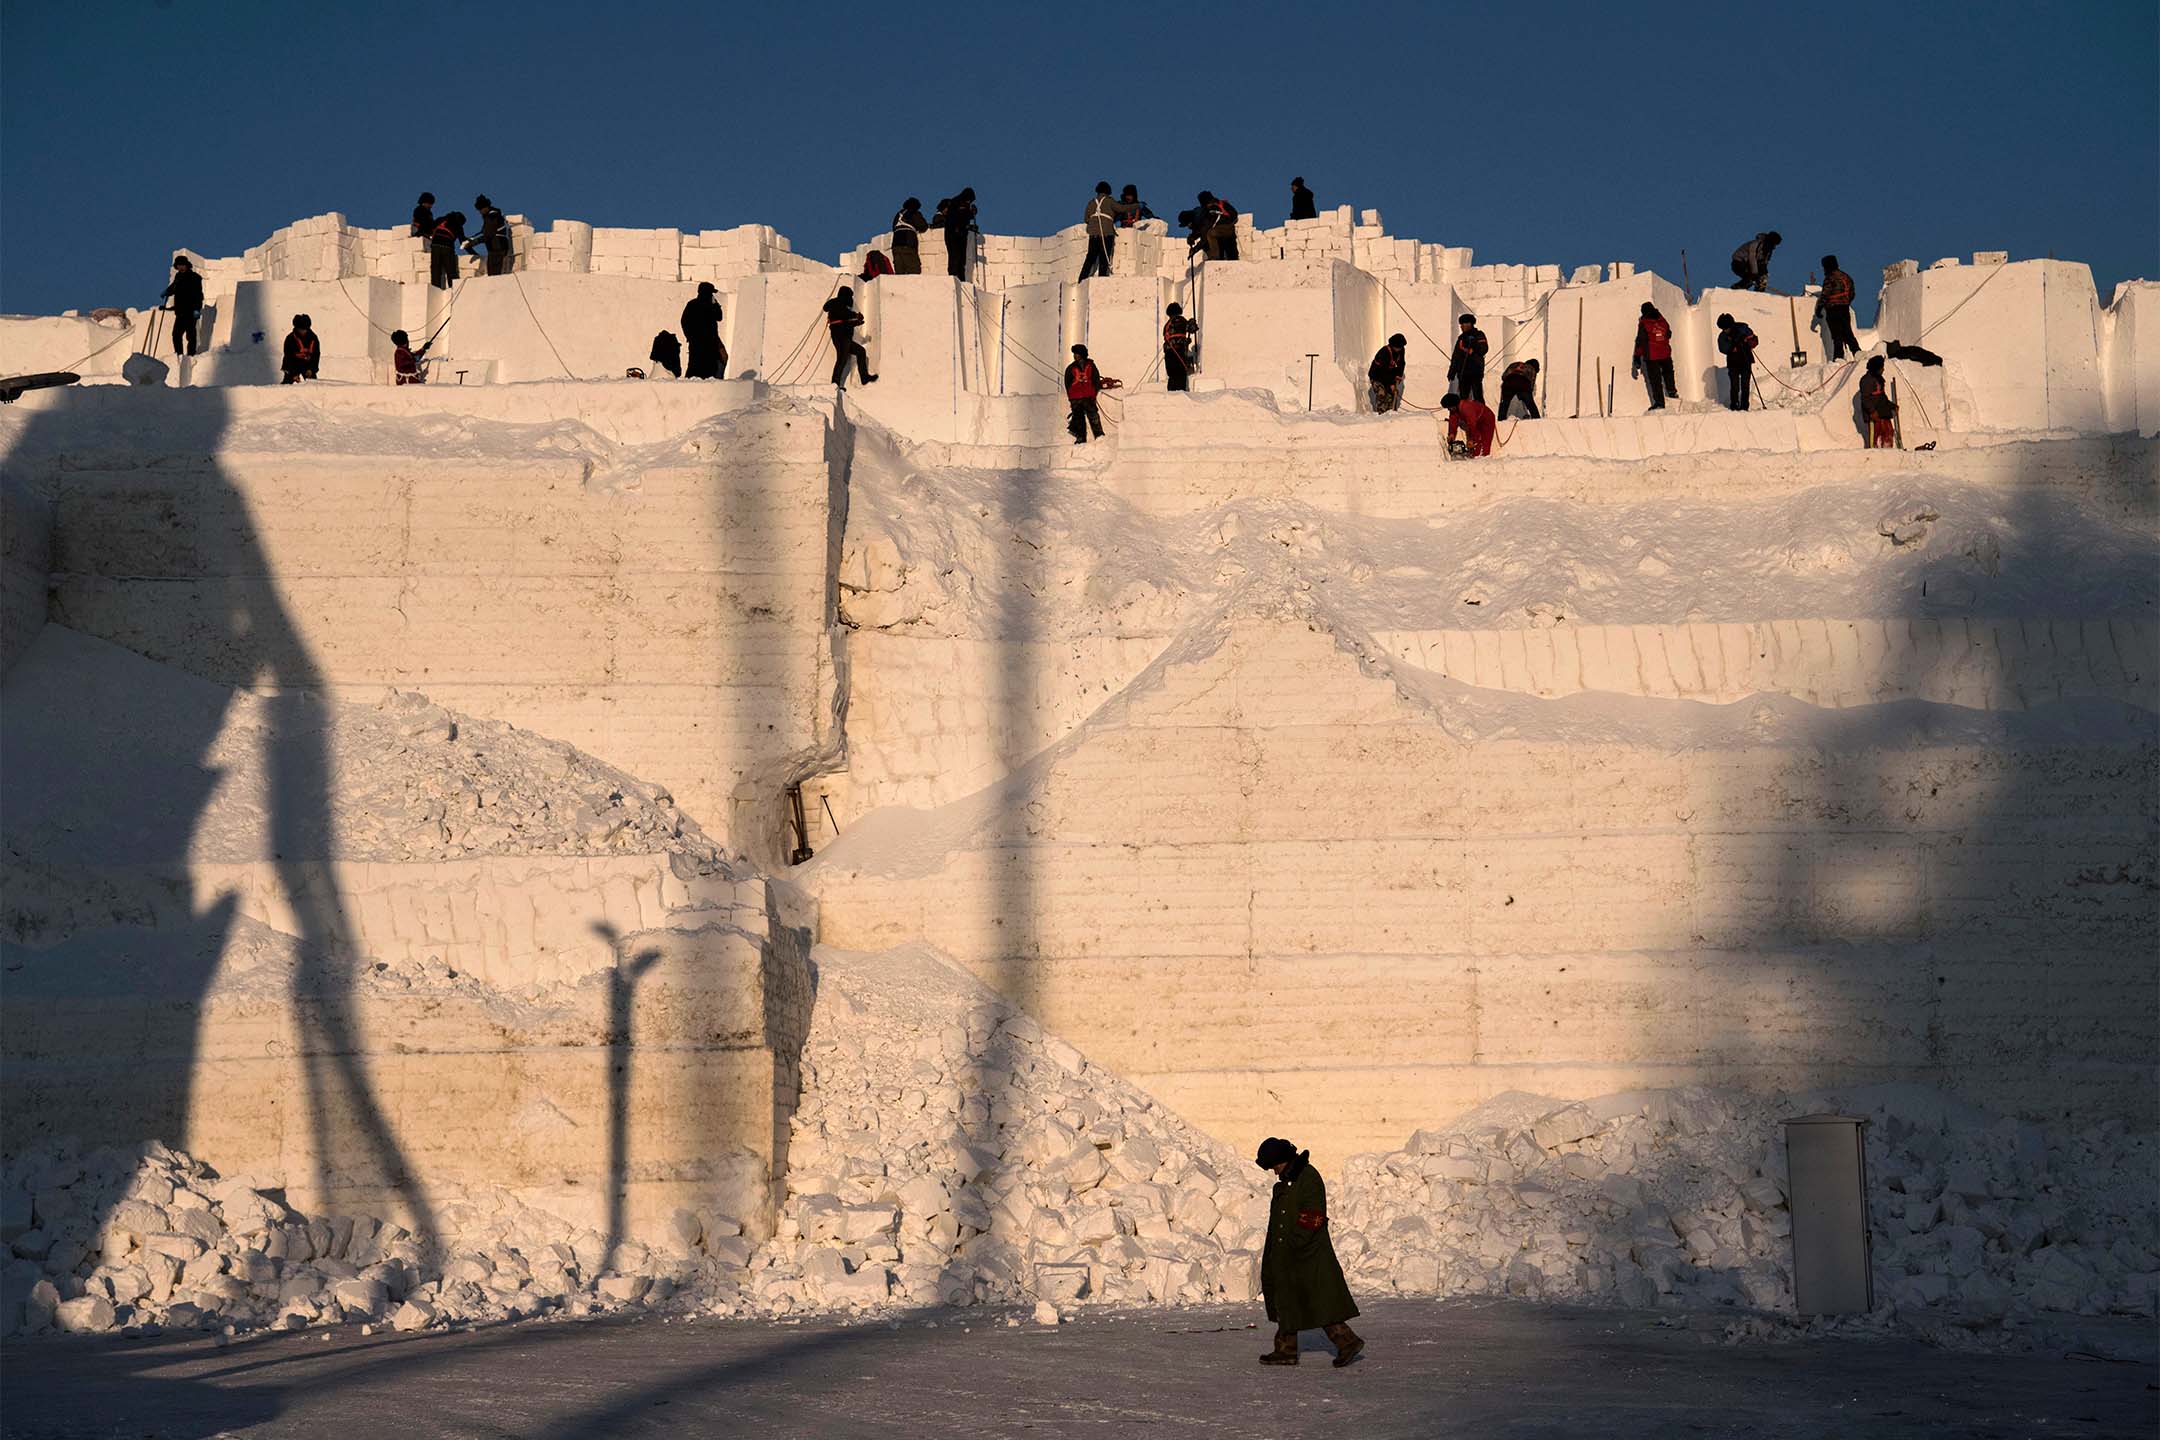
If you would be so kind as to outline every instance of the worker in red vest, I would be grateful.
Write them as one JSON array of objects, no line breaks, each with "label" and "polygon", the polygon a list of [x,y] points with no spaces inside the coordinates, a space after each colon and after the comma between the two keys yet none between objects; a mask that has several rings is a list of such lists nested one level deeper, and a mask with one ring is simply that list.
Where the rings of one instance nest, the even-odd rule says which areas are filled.
[{"label": "worker in red vest", "polygon": [[1851,311],[1855,288],[1852,278],[1840,268],[1836,255],[1824,255],[1822,259],[1824,278],[1817,299],[1812,328],[1827,334],[1829,348],[1825,359],[1835,362],[1848,353],[1857,355],[1860,348],[1852,328]]},{"label": "worker in red vest", "polygon": [[1448,440],[1451,445],[1455,442],[1459,425],[1465,435],[1469,454],[1473,458],[1491,455],[1496,431],[1496,419],[1490,408],[1480,401],[1456,395],[1452,391],[1442,397],[1442,407],[1449,415]]},{"label": "worker in red vest", "polygon": [[1540,419],[1541,415],[1535,396],[1541,363],[1538,359],[1534,358],[1509,364],[1501,377],[1501,395],[1497,418],[1507,418],[1512,404],[1519,403],[1528,419]]},{"label": "worker in red vest", "polygon": [[319,378],[320,341],[312,329],[310,316],[304,313],[293,316],[293,328],[284,341],[282,367],[284,384]]},{"label": "worker in red vest", "polygon": [[1668,397],[1677,398],[1670,325],[1651,301],[1642,302],[1634,345],[1631,374],[1646,381],[1651,410],[1664,408]]},{"label": "worker in red vest", "polygon": [[1102,391],[1119,387],[1122,382],[1103,376],[1089,356],[1086,345],[1076,344],[1070,348],[1075,359],[1064,369],[1063,380],[1071,410],[1068,426],[1075,445],[1087,443],[1089,431],[1098,439],[1104,435],[1097,398]]},{"label": "worker in red vest", "polygon": [[1166,307],[1166,319],[1163,331],[1163,356],[1168,391],[1182,392],[1189,390],[1189,378],[1195,367],[1191,347],[1198,334],[1197,325],[1184,315],[1181,304],[1173,302]]}]

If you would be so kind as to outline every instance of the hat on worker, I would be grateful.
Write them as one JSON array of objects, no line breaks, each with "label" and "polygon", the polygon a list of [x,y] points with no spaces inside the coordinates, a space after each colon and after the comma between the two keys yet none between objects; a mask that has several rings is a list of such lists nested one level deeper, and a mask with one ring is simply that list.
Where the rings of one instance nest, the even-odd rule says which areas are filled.
[{"label": "hat on worker", "polygon": [[1476,320],[1475,315],[1466,311],[1460,317],[1459,323],[1464,324],[1474,324]]},{"label": "hat on worker", "polygon": [[1071,346],[1071,352],[1077,357],[1086,358],[1088,354],[1088,348],[1083,344],[1075,344]]},{"label": "hat on worker", "polygon": [[1728,313],[1721,313],[1717,318],[1715,323],[1718,328],[1727,328],[1733,324],[1733,317]]},{"label": "hat on worker", "polygon": [[1271,1169],[1276,1165],[1290,1162],[1296,1158],[1297,1152],[1291,1141],[1277,1137],[1269,1137],[1259,1145],[1255,1163],[1262,1168]]},{"label": "hat on worker", "polygon": [[1181,303],[1173,302],[1166,307],[1166,314],[1175,316],[1183,313]]},{"label": "hat on worker", "polygon": [[1387,343],[1391,347],[1401,347],[1407,345],[1406,336],[1399,332],[1390,336]]},{"label": "hat on worker", "polygon": [[701,294],[716,293],[716,285],[712,282],[700,282],[697,288],[697,293]]}]

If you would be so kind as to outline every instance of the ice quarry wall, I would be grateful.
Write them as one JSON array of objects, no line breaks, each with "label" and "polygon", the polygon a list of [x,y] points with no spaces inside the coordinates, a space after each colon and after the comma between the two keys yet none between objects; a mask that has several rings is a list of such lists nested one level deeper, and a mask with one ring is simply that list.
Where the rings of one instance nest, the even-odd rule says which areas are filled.
[{"label": "ice quarry wall", "polygon": [[[1798,326],[1809,360],[1749,414],[1718,407],[1710,318],[1743,311],[1779,355],[1798,299],[1709,291],[1692,307],[1633,267],[1485,266],[1341,213],[1245,236],[1246,261],[1187,268],[1181,241],[1145,231],[1121,247],[1115,275],[1077,285],[1077,237],[978,237],[978,284],[929,275],[857,284],[880,383],[834,399],[816,309],[843,278],[758,230],[729,241],[568,225],[519,239],[524,272],[430,293],[394,234],[377,246],[333,217],[205,273],[225,324],[157,390],[109,385],[25,399],[8,421],[8,654],[86,634],[221,686],[371,703],[387,687],[550,737],[655,785],[731,850],[777,876],[793,846],[786,787],[802,781],[815,864],[728,900],[718,941],[660,858],[602,875],[564,860],[306,858],[354,921],[324,934],[278,899],[299,882],[264,855],[207,859],[178,846],[131,870],[39,858],[9,888],[71,918],[10,942],[67,958],[171,928],[227,892],[247,925],[388,965],[444,964],[485,994],[418,1019],[403,991],[344,1003],[400,1103],[390,1129],[452,1185],[492,1165],[467,1117],[542,1094],[578,1138],[517,1170],[556,1202],[608,1171],[606,1058],[638,1049],[609,1018],[622,937],[658,933],[686,976],[733,973],[730,1067],[684,1080],[734,1107],[630,1144],[694,1167],[715,1132],[746,1176],[710,1205],[742,1215],[776,1175],[797,1025],[755,997],[809,982],[794,930],[859,951],[924,940],[1224,1142],[1293,1133],[1331,1165],[1515,1088],[1568,1097],[1690,1082],[1784,1091],[1834,1081],[1915,1078],[2035,1119],[2154,1121],[2154,477],[2151,285],[2127,286],[2103,309],[2083,268],[2039,261],[1892,269],[1869,343],[1925,340],[1946,366],[1900,366],[1907,451],[1859,450],[1852,382]],[[263,1093],[306,1089],[307,1047],[243,1064],[263,1025],[294,1024],[290,994],[250,1009],[208,989],[200,1048],[103,1050],[67,1037],[141,1028],[125,1000],[69,998],[9,1082],[44,1107],[109,1063],[196,1066],[187,1130],[221,1166],[350,1172],[329,1193],[395,1195],[366,1116],[329,1128],[261,1115]],[[1362,414],[1363,365],[1391,329],[1410,329],[1413,403],[1437,401],[1440,338],[1475,308],[1500,358],[1544,357],[1546,421],[1516,426],[1492,462],[1454,464],[1430,418]],[[733,381],[626,381],[701,277],[722,287]],[[1126,380],[1107,447],[1070,448],[1053,375],[1075,340]],[[0,320],[0,370],[39,370],[121,335],[89,374],[115,376],[133,326]],[[1643,298],[1676,318],[1683,404],[1654,418],[1619,368]],[[271,390],[251,333],[296,308],[326,332],[326,384]],[[1170,298],[1203,322],[1199,393],[1160,395],[1156,333]],[[391,389],[381,328],[447,322],[433,385]],[[506,1031],[490,1007],[533,986],[566,1014]],[[635,1219],[652,1225],[692,1182],[659,1163]],[[472,1030],[504,1035],[485,1064],[426,1062]]]}]

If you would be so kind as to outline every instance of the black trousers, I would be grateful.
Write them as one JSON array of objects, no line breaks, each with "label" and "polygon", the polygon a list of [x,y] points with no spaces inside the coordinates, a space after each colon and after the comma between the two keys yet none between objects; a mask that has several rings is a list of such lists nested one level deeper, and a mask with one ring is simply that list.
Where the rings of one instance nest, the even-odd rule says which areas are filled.
[{"label": "black trousers", "polygon": [[1728,362],[1729,390],[1729,409],[1745,411],[1750,408],[1752,388],[1752,358],[1745,360],[1732,360]]},{"label": "black trousers", "polygon": [[1483,384],[1484,368],[1482,363],[1475,368],[1460,368],[1450,379],[1450,387],[1458,396],[1484,402]]},{"label": "black trousers", "polygon": [[1084,281],[1094,274],[1106,276],[1111,275],[1111,263],[1115,247],[1115,235],[1089,235],[1087,255],[1079,279]]},{"label": "black trousers", "polygon": [[1850,305],[1824,305],[1823,309],[1824,331],[1829,344],[1827,359],[1835,361],[1847,354],[1858,354],[1860,348],[1852,328]]},{"label": "black trousers", "polygon": [[1077,443],[1085,443],[1090,427],[1094,436],[1102,437],[1104,433],[1097,399],[1093,397],[1083,398],[1069,398],[1071,413],[1068,423],[1068,429]]},{"label": "black trousers", "polygon": [[1525,411],[1525,418],[1540,419],[1541,415],[1532,392],[1528,390],[1511,390],[1503,388],[1500,405],[1496,413],[1496,419],[1507,419],[1510,405],[1519,403]]},{"label": "black trousers", "polygon": [[1164,366],[1168,390],[1175,392],[1189,391],[1190,361],[1174,347],[1165,346],[1164,351]]},{"label": "black trousers", "polygon": [[431,284],[437,288],[449,289],[454,287],[458,278],[459,268],[457,253],[453,245],[442,243],[432,243],[430,247]]},{"label": "black trousers", "polygon": [[512,267],[512,251],[507,246],[499,252],[490,249],[485,256],[485,274],[493,276],[509,273]]},{"label": "black trousers", "polygon": [[896,274],[912,275],[921,273],[921,264],[919,248],[914,245],[902,246],[895,243],[891,256]]},{"label": "black trousers", "polygon": [[1678,398],[1673,359],[1668,357],[1662,360],[1646,359],[1642,361],[1643,374],[1648,392],[1650,409],[1663,408],[1668,398]]},{"label": "black trousers", "polygon": [[955,232],[946,231],[946,239],[948,274],[954,278],[965,279],[967,270],[968,248],[966,232],[961,232],[955,239]]},{"label": "black trousers", "polygon": [[846,372],[850,359],[854,361],[859,376],[865,383],[870,379],[865,348],[851,337],[843,342],[836,335],[835,340],[836,359],[831,375],[831,382],[837,385],[844,385]]},{"label": "black trousers", "polygon": [[193,355],[197,353],[197,329],[200,312],[174,310],[172,321],[172,335],[175,353]]},{"label": "black trousers", "polygon": [[697,340],[692,340],[687,347],[686,374],[688,378],[703,378],[716,379],[725,378],[726,359],[724,349],[715,338],[709,345]]}]

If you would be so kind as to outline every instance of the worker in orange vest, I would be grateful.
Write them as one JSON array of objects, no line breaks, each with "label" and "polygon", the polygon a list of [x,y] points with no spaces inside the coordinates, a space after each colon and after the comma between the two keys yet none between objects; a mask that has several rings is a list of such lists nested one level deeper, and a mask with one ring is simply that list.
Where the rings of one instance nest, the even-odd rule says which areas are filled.
[{"label": "worker in orange vest", "polygon": [[1824,255],[1822,259],[1824,278],[1817,298],[1812,328],[1826,334],[1828,346],[1826,359],[1835,362],[1848,353],[1857,355],[1860,349],[1852,328],[1851,311],[1855,288],[1852,278],[1840,268],[1836,255]]},{"label": "worker in orange vest", "polygon": [[310,316],[304,313],[293,316],[293,328],[284,341],[282,365],[283,384],[319,378],[320,340],[312,329]]}]

